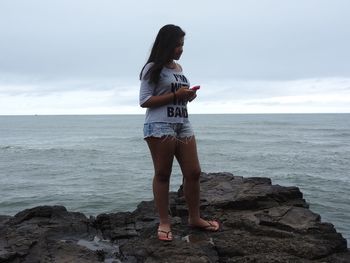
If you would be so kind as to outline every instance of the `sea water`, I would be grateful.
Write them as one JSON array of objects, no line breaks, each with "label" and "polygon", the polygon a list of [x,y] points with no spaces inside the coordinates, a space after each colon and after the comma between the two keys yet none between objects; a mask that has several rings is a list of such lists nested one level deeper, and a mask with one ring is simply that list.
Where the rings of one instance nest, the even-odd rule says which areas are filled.
[{"label": "sea water", "polygon": [[[21,210],[40,205],[65,205],[69,211],[80,211],[90,216],[105,212],[133,211],[141,200],[152,200],[152,186],[153,167],[148,148],[142,137],[143,115],[84,115],[82,116],[0,116],[0,214],[14,215]],[[203,172],[230,172],[237,176],[252,177],[260,176],[272,178],[273,184],[299,187],[313,211],[320,214],[323,221],[330,222],[350,241],[350,114],[242,114],[228,115],[191,115],[190,119],[195,130],[200,161]],[[175,162],[171,182],[171,190],[176,192],[182,181],[179,166]]]}]

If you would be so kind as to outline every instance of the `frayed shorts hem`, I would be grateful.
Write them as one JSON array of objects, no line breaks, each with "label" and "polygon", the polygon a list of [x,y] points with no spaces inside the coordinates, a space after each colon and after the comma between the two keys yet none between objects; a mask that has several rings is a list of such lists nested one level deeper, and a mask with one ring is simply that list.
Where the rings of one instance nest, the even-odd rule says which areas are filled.
[{"label": "frayed shorts hem", "polygon": [[158,138],[163,138],[167,139],[167,138],[171,137],[175,139],[183,139],[190,138],[194,136],[194,133],[191,125],[190,122],[182,123],[173,123],[159,122],[156,122],[152,123],[146,123],[145,122],[143,131],[144,139],[146,139],[151,137]]}]

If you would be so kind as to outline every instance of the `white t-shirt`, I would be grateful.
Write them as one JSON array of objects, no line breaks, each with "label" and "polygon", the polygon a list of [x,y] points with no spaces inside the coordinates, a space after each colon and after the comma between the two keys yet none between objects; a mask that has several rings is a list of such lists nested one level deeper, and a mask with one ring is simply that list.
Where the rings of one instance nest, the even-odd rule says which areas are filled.
[{"label": "white t-shirt", "polygon": [[[149,73],[146,78],[147,72],[153,64],[152,62],[146,65],[142,73],[141,80],[139,99],[140,106],[152,96],[156,96],[174,92],[178,90],[181,86],[185,86],[189,87],[190,83],[181,71],[176,70],[164,67],[161,71],[159,81],[157,85],[153,83],[149,83]],[[188,122],[187,101],[186,102],[179,100],[169,103],[169,104],[157,107],[147,108],[145,120],[145,123],[159,122],[176,123],[181,123]]]}]

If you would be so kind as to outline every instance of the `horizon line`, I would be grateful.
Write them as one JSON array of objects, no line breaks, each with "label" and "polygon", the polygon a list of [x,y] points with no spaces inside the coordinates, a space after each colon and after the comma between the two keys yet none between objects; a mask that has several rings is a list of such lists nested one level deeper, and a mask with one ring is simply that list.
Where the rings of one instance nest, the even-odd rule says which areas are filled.
[{"label": "horizon line", "polygon": [[[281,113],[272,112],[270,113],[193,113],[189,115],[195,115],[300,115],[325,114],[350,114],[350,112],[291,112],[285,113],[287,112]],[[134,113],[125,113],[121,114],[115,113],[106,113],[102,114],[0,114],[0,117],[12,117],[19,116],[17,117],[24,116],[22,117],[29,116],[110,116],[114,115],[119,116],[144,116],[144,114]]]}]

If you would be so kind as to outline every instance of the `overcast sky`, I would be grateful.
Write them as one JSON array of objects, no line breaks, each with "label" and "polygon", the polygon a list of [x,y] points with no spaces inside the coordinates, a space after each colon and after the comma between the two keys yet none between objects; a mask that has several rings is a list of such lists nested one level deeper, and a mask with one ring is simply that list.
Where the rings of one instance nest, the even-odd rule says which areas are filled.
[{"label": "overcast sky", "polygon": [[180,61],[191,84],[199,84],[203,87],[198,93],[198,98],[189,105],[189,113],[273,113],[296,112],[350,112],[350,0],[231,0],[219,1],[205,0],[197,1],[179,0],[175,1],[97,0],[0,0],[0,115],[27,114],[120,114],[145,112],[138,105],[139,80],[137,75],[146,60],[155,37],[160,27],[169,23],[180,25],[186,32],[184,52]]}]

